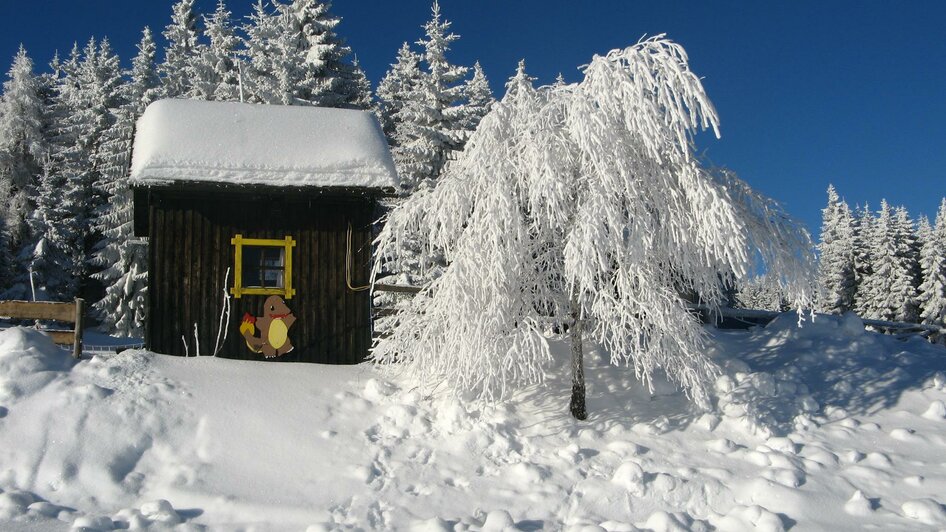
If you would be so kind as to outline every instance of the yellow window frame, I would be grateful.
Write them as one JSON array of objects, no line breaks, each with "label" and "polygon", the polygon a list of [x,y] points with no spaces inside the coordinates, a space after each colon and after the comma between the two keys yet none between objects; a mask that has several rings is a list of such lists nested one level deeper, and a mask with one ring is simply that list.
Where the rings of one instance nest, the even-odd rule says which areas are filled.
[{"label": "yellow window frame", "polygon": [[[234,282],[229,292],[237,299],[245,295],[280,295],[287,299],[291,299],[297,291],[292,287],[292,248],[296,246],[296,242],[291,236],[287,236],[283,239],[270,239],[244,238],[240,233],[231,238],[231,243],[234,247],[234,257],[235,261],[234,272]],[[278,247],[284,248],[285,263],[284,268],[284,287],[280,288],[272,287],[242,287],[242,256],[243,246],[255,246]]]}]

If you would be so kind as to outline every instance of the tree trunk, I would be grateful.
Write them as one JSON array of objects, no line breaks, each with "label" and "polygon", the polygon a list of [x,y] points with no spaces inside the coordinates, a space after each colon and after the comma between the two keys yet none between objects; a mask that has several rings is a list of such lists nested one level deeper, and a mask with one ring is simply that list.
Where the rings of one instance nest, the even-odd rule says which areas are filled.
[{"label": "tree trunk", "polygon": [[570,412],[577,420],[586,420],[587,414],[585,400],[585,384],[583,366],[583,335],[584,321],[581,316],[577,293],[573,292],[571,300],[571,314],[572,322],[569,330],[572,342],[572,391],[570,405]]}]

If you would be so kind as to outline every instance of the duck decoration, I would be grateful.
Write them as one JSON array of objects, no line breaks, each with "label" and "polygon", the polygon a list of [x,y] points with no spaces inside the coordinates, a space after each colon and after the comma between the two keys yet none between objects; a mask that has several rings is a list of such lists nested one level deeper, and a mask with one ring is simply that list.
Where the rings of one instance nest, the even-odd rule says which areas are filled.
[{"label": "duck decoration", "polygon": [[272,295],[265,300],[262,317],[254,317],[248,312],[244,314],[239,330],[250,350],[267,358],[275,358],[286,354],[293,350],[293,346],[288,336],[289,330],[295,321],[295,317],[282,298],[277,295]]}]

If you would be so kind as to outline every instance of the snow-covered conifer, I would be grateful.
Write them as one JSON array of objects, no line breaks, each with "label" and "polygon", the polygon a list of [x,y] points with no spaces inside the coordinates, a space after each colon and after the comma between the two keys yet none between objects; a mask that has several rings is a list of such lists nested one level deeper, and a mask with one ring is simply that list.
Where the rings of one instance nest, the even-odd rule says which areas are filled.
[{"label": "snow-covered conifer", "polygon": [[838,314],[853,310],[856,285],[854,267],[854,240],[853,217],[847,204],[841,200],[833,186],[829,185],[828,192],[828,205],[822,211],[823,218],[821,235],[819,263],[819,277],[821,288],[819,303],[819,311]]},{"label": "snow-covered conifer", "polygon": [[155,66],[155,47],[149,31],[146,27],[129,75],[132,79],[123,87],[124,105],[116,112],[116,124],[106,132],[103,149],[107,154],[103,174],[105,185],[110,201],[95,220],[95,229],[104,236],[104,242],[95,252],[94,263],[102,270],[94,276],[103,283],[105,296],[93,306],[107,332],[124,336],[141,336],[146,312],[147,248],[145,243],[133,237],[133,201],[127,182],[128,168],[130,164],[134,124],[149,103],[158,97],[160,88]]},{"label": "snow-covered conifer", "polygon": [[926,228],[922,230],[923,235],[920,256],[920,263],[923,281],[919,288],[918,300],[921,308],[921,318],[923,323],[946,328],[946,197],[941,202],[936,218],[934,228],[929,228],[928,222]]},{"label": "snow-covered conifer", "polygon": [[736,284],[735,302],[737,307],[756,310],[769,310],[779,312],[789,310],[791,306],[779,283],[765,275],[762,275]]},{"label": "snow-covered conifer", "polygon": [[869,278],[871,271],[872,251],[869,243],[874,224],[874,215],[866,203],[863,207],[856,208],[853,220],[854,260],[855,287],[854,310],[858,315],[866,317],[869,311],[872,298],[868,291],[867,279]]},{"label": "snow-covered conifer", "polygon": [[352,73],[353,93],[348,99],[348,103],[352,108],[367,110],[371,110],[377,115],[379,115],[372,94],[371,85],[356,56],[352,57]]},{"label": "snow-covered conifer", "polygon": [[478,60],[473,67],[474,74],[466,83],[464,89],[465,101],[462,107],[460,127],[467,137],[474,131],[495,102],[486,77]]},{"label": "snow-covered conifer", "polygon": [[447,265],[443,273],[414,298],[390,337],[381,340],[373,352],[374,361],[415,374],[429,382],[444,382],[484,397],[497,397],[519,383],[541,381],[551,356],[546,333],[565,324],[572,342],[573,389],[571,411],[577,418],[584,418],[583,341],[599,342],[615,363],[628,363],[640,379],[649,384],[659,370],[699,400],[717,371],[703,348],[705,332],[680,295],[682,290],[722,297],[720,277],[741,280],[767,260],[769,274],[790,287],[789,293],[809,302],[815,265],[809,236],[773,202],[757,194],[730,173],[710,173],[698,165],[692,141],[699,128],[719,129],[717,115],[680,46],[659,36],[591,60],[580,84],[534,89],[524,75],[511,84],[504,99],[484,118],[457,160],[449,165],[436,187],[420,189],[392,212],[380,236],[377,266],[398,255],[404,236],[425,235],[424,253],[443,253]]},{"label": "snow-covered conifer", "polygon": [[197,17],[194,11],[194,0],[178,0],[172,7],[171,23],[165,28],[163,35],[167,41],[164,62],[158,67],[164,84],[164,92],[169,97],[190,97],[195,95],[194,83],[197,79],[195,69],[199,51],[198,43]]},{"label": "snow-covered conifer", "polygon": [[911,313],[911,306],[915,301],[915,290],[911,273],[912,266],[904,256],[904,244],[902,235],[898,228],[897,216],[886,200],[882,200],[880,209],[866,241],[870,248],[871,258],[871,270],[864,282],[865,307],[863,317],[874,319],[894,321],[909,321],[916,316]]},{"label": "snow-covered conifer", "polygon": [[366,102],[370,105],[370,90],[367,94],[359,83],[357,72],[353,65],[347,62],[347,57],[351,54],[351,50],[336,33],[336,28],[342,20],[331,13],[331,2],[322,0],[295,0],[281,8],[289,17],[289,30],[294,33],[298,43],[306,73],[304,83],[307,90],[303,97],[314,105],[326,107],[353,107],[365,109],[369,107],[362,107]]},{"label": "snow-covered conifer", "polygon": [[278,10],[269,10],[262,0],[258,0],[244,27],[245,41],[243,53],[245,57],[243,75],[246,97],[250,101],[258,103],[290,105],[301,105],[310,103],[303,98],[309,94],[303,85],[304,73],[302,60],[298,52],[297,41],[288,29],[288,16]]},{"label": "snow-covered conifer", "polygon": [[29,191],[40,168],[40,161],[45,155],[46,147],[43,122],[44,104],[40,89],[40,79],[33,72],[33,63],[21,45],[7,76],[0,99],[0,209],[4,209],[0,234],[0,289],[7,289],[11,281],[14,259],[26,235],[25,219],[34,206],[30,202]]},{"label": "snow-covered conifer", "polygon": [[434,182],[453,153],[462,150],[467,134],[462,125],[463,117],[464,77],[469,69],[451,64],[446,57],[451,43],[460,37],[450,32],[451,22],[441,19],[439,3],[435,0],[432,6],[432,18],[424,25],[425,37],[416,43],[423,48],[421,58],[426,67],[404,100],[401,108],[392,115],[395,126],[392,151],[402,184],[407,191],[411,191],[425,182]]},{"label": "snow-covered conifer", "polygon": [[411,50],[409,45],[406,41],[399,50],[395,61],[378,84],[377,93],[382,119],[382,127],[391,145],[395,145],[396,135],[395,131],[399,122],[396,117],[415,90],[422,75],[420,67],[420,56]]},{"label": "snow-covered conifer", "polygon": [[917,300],[917,290],[920,284],[919,245],[914,224],[905,207],[901,206],[895,209],[893,220],[894,237],[897,244],[897,254],[901,265],[897,288],[899,292],[899,298],[902,302],[902,307],[899,313],[899,321],[914,322],[918,321],[919,314]]},{"label": "snow-covered conifer", "polygon": [[239,101],[239,74],[235,59],[236,50],[240,41],[234,32],[231,21],[231,15],[223,0],[219,0],[215,12],[209,17],[204,16],[205,34],[208,39],[207,43],[198,44],[194,64],[193,97],[205,100]]}]

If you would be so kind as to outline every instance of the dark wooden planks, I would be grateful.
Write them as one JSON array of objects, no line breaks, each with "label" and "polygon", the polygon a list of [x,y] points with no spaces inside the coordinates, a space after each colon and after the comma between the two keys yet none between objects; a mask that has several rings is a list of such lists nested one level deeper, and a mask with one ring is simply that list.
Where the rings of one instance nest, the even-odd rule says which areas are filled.
[{"label": "dark wooden planks", "polygon": [[[152,194],[150,206],[151,246],[149,252],[149,318],[146,342],[155,351],[184,355],[183,335],[194,355],[194,323],[197,323],[202,355],[212,354],[223,304],[222,291],[233,285],[233,248],[229,241],[237,232],[247,237],[280,238],[290,235],[297,241],[293,253],[293,280],[297,295],[286,301],[298,319],[290,334],[296,350],[292,357],[302,361],[328,363],[355,363],[363,360],[370,345],[370,321],[367,292],[351,292],[346,285],[345,275],[348,222],[352,222],[352,283],[360,286],[368,281],[371,233],[371,203],[363,199],[268,197],[203,197],[198,194]],[[259,316],[265,296],[246,296],[231,300],[231,314],[225,325],[227,336],[219,356],[258,359],[247,348],[238,331],[244,312]],[[229,279],[224,283],[227,268],[231,268]]]}]

